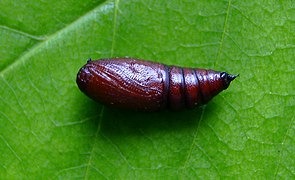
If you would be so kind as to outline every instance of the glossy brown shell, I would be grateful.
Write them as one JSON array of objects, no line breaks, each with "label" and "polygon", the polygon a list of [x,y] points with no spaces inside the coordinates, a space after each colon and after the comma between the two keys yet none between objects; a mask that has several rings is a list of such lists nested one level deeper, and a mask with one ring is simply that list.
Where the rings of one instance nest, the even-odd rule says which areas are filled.
[{"label": "glossy brown shell", "polygon": [[175,66],[168,66],[160,63],[128,58],[118,58],[114,59],[104,59],[92,61],[90,60],[80,69],[77,75],[77,84],[81,91],[91,98],[103,104],[118,108],[145,111],[155,111],[167,108],[174,110],[185,108],[192,108],[206,103],[216,95],[228,87],[230,83],[236,76],[230,75],[225,72],[221,72],[210,70],[201,69],[183,68]]}]

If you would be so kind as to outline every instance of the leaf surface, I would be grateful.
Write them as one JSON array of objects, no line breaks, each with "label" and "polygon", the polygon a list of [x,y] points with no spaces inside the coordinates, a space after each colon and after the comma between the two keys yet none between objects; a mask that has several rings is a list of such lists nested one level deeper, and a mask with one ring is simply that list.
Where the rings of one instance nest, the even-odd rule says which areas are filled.
[{"label": "leaf surface", "polygon": [[[38,178],[131,179],[159,179],[164,177],[173,179],[242,178],[294,178],[295,172],[294,112],[295,108],[295,60],[295,1],[259,1],[252,2],[203,0],[183,2],[175,0],[167,1],[90,1],[23,1],[19,3],[4,0],[0,2],[0,95],[0,173],[2,178]],[[171,65],[190,67],[210,68],[240,75],[229,88],[203,107],[179,112],[139,113],[122,111],[105,107],[89,99],[79,91],[75,82],[77,72],[90,56],[94,59],[125,56],[156,61]]]}]

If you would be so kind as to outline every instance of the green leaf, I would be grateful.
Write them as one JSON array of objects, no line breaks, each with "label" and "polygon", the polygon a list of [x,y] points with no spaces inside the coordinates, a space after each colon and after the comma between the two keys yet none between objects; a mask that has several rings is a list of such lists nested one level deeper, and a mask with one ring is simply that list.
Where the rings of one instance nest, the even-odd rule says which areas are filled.
[{"label": "green leaf", "polygon": [[[251,2],[202,0],[185,2],[175,0],[165,1],[142,1],[138,0],[124,1],[49,1],[16,1],[1,0],[0,5],[0,126],[0,173],[2,179],[66,179],[73,178],[96,179],[190,179],[241,178],[290,179],[295,177],[295,119],[295,60],[295,4],[293,0],[279,1],[264,1],[260,0]],[[79,91],[75,82],[76,73],[90,56],[94,59],[127,56],[187,67],[210,68],[240,75],[229,88],[203,107],[179,112],[137,113],[108,108],[92,101]]]}]

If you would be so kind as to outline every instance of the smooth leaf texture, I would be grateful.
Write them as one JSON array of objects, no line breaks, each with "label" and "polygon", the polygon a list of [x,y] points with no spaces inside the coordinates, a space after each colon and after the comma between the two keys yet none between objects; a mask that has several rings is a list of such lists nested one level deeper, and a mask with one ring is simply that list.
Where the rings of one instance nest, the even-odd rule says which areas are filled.
[{"label": "smooth leaf texture", "polygon": [[[24,179],[64,178],[107,179],[153,179],[168,178],[172,179],[219,178],[264,178],[268,179],[281,178],[286,179],[295,177],[295,125],[294,121],[295,107],[295,0],[279,1],[275,0],[246,2],[232,0],[162,1],[149,0],[81,1],[15,1],[1,0],[0,5],[0,95],[0,178]],[[229,88],[203,107],[179,112],[137,113],[108,108],[92,101],[79,91],[75,82],[76,73],[88,58],[121,57],[127,56],[182,66],[191,67],[210,68],[240,75]]]}]

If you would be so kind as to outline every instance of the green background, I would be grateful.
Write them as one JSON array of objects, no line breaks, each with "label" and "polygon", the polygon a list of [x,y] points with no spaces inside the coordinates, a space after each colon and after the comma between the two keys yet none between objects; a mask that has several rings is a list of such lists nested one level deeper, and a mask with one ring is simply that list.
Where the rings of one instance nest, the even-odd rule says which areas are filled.
[{"label": "green background", "polygon": [[[127,0],[105,1],[83,0],[18,1],[2,0],[0,5],[0,178],[35,178],[54,179],[58,178],[153,179],[168,178],[173,179],[218,178],[253,178],[282,179],[295,177],[295,125],[294,121],[295,107],[295,0],[246,1],[228,0],[196,0],[183,2],[178,0],[161,1],[151,0]],[[94,59],[126,56],[189,67],[210,68],[240,75],[231,85],[228,90],[224,91],[203,107],[179,112],[137,113],[108,108],[92,101],[79,91],[75,82],[76,73],[90,56]]]}]

